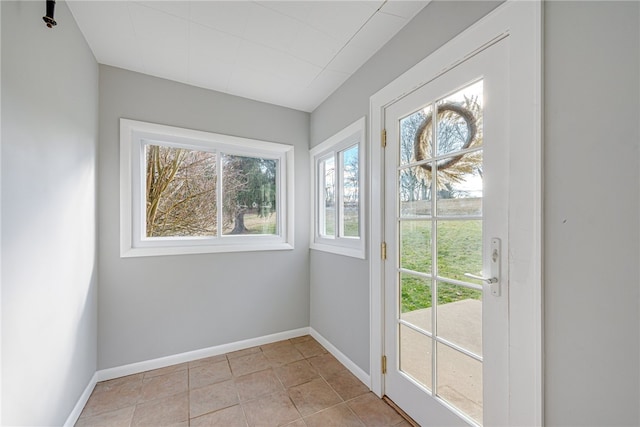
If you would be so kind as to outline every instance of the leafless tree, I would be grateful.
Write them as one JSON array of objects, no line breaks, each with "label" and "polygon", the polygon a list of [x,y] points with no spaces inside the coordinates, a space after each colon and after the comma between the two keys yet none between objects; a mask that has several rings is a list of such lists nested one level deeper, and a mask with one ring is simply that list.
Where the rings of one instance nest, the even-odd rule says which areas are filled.
[{"label": "leafless tree", "polygon": [[[216,153],[155,145],[146,145],[146,232],[148,237],[177,236],[213,236],[217,235],[218,219]],[[241,234],[251,232],[244,224],[244,215],[252,209],[258,216],[269,217],[274,213],[277,205],[276,196],[276,183],[277,161],[272,159],[265,159],[254,157],[234,156],[222,154],[222,230],[224,234]]]},{"label": "leafless tree", "polygon": [[215,235],[217,226],[216,183],[216,157],[215,153],[154,145],[146,145],[146,235],[150,237],[173,236],[200,236]]}]

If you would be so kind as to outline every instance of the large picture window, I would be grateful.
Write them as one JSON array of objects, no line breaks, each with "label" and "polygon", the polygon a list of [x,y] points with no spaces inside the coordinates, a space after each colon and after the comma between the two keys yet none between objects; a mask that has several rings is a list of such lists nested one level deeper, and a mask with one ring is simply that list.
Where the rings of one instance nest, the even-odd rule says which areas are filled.
[{"label": "large picture window", "polygon": [[365,119],[362,118],[317,146],[311,150],[311,169],[313,173],[312,188],[313,208],[311,248],[365,259],[364,242],[364,201],[363,196],[364,172],[364,133]]},{"label": "large picture window", "polygon": [[293,146],[121,119],[121,253],[123,257],[215,252],[293,249],[292,225],[292,192]]}]

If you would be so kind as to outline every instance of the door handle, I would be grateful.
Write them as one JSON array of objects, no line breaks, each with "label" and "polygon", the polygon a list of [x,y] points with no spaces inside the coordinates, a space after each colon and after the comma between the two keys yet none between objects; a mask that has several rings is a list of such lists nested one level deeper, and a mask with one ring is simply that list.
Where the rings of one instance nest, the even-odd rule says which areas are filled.
[{"label": "door handle", "polygon": [[469,273],[464,273],[464,276],[477,280],[483,281],[488,284],[493,284],[498,282],[498,278],[496,277],[487,278]]},{"label": "door handle", "polygon": [[468,273],[465,273],[464,276],[477,280],[482,281],[490,286],[491,294],[497,297],[501,295],[500,265],[501,255],[501,240],[498,238],[491,238],[491,245],[490,276],[489,278]]}]

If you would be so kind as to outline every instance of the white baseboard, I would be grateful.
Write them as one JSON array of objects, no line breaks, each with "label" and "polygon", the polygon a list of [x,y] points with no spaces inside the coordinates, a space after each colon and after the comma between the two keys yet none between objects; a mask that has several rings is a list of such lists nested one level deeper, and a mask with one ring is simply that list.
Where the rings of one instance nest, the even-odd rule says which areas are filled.
[{"label": "white baseboard", "polygon": [[309,330],[309,334],[315,339],[345,366],[352,373],[370,389],[371,389],[371,377],[350,359],[340,351],[324,337],[314,329],[310,327]]},{"label": "white baseboard", "polygon": [[73,427],[79,418],[81,413],[97,383],[103,381],[117,378],[138,373],[213,356],[227,353],[282,340],[294,338],[310,334],[310,328],[306,327],[298,329],[282,332],[259,337],[211,347],[146,361],[96,371],[66,421],[63,427]]},{"label": "white baseboard", "polygon": [[370,375],[365,372],[320,334],[311,327],[297,329],[235,342],[187,352],[169,356],[96,371],[77,403],[65,422],[64,427],[73,427],[80,415],[97,383],[103,381],[182,363],[227,353],[274,342],[306,335],[310,335],[322,345],[361,381],[370,388],[371,384]]},{"label": "white baseboard", "polygon": [[282,332],[259,337],[216,346],[145,361],[130,364],[117,367],[109,368],[97,371],[98,382],[112,379],[178,364],[227,353],[282,340],[289,339],[309,334],[309,327]]},{"label": "white baseboard", "polygon": [[97,373],[94,373],[84,391],[78,400],[72,411],[65,422],[63,427],[73,427],[77,421],[81,414],[98,381],[97,378]]}]

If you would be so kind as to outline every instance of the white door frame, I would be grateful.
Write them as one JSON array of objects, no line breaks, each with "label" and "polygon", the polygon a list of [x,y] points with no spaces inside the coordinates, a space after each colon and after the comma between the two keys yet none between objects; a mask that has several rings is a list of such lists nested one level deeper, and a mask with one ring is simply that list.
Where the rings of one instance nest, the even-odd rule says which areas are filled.
[{"label": "white door frame", "polygon": [[380,257],[384,232],[383,223],[384,189],[382,134],[384,126],[384,109],[391,103],[437,77],[471,55],[499,39],[507,38],[509,43],[508,83],[510,96],[509,163],[509,263],[510,281],[509,302],[510,308],[509,357],[509,425],[543,425],[543,364],[542,203],[542,2],[510,0],[493,11],[382,89],[370,98],[370,207],[370,321],[370,371],[372,391],[379,396],[384,395],[384,376],[382,372],[382,359],[384,348],[384,288],[383,283],[385,262]]}]

